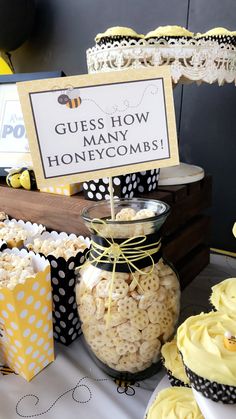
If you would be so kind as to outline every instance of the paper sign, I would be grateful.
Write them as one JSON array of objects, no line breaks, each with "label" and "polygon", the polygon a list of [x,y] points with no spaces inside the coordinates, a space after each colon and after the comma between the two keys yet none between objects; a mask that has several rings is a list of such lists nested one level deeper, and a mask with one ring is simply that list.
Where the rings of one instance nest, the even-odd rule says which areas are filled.
[{"label": "paper sign", "polygon": [[68,77],[64,78],[18,83],[18,88],[38,186],[42,187],[58,183],[70,183],[123,174],[179,164],[171,78],[168,66],[159,69],[131,70],[122,72],[106,73]]},{"label": "paper sign", "polygon": [[7,84],[0,84],[0,167],[10,167],[19,165],[30,164],[31,163],[31,159],[28,142],[26,134],[22,112],[18,94],[16,84],[14,83]]}]

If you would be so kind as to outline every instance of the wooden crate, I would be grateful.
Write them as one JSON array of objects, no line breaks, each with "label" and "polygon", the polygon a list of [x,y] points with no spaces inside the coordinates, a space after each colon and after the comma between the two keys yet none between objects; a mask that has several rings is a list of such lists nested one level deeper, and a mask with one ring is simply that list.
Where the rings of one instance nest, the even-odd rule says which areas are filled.
[{"label": "wooden crate", "polygon": [[[162,200],[170,204],[172,209],[171,213],[166,222],[163,229],[163,254],[177,269],[179,273],[182,287],[186,286],[209,262],[209,252],[208,237],[210,222],[210,217],[203,215],[203,211],[211,205],[211,193],[212,185],[210,176],[206,176],[203,180],[192,184],[175,186],[161,187],[156,191],[142,196],[151,199],[157,199]],[[84,235],[90,235],[84,224],[80,216],[81,210],[92,203],[83,198],[82,193],[69,197],[42,193],[35,191],[28,191],[21,189],[13,189],[3,185],[0,188],[0,211],[4,211],[14,218],[44,224],[48,229]]]},{"label": "wooden crate", "polygon": [[212,192],[212,180],[210,176],[206,176],[203,180],[190,184],[184,185],[159,187],[158,191],[144,196],[155,199],[160,199],[170,204],[172,209],[171,213],[166,222],[163,228],[163,254],[176,268],[180,277],[181,287],[183,288],[194,279],[197,274],[209,263],[210,253],[209,240],[210,226],[211,218],[203,214],[204,210],[211,206]]}]

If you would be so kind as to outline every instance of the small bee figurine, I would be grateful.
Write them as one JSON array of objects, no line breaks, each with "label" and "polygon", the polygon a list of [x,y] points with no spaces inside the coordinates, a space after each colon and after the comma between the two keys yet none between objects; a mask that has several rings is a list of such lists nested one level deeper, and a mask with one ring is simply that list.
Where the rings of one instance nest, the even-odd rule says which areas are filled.
[{"label": "small bee figurine", "polygon": [[224,344],[225,348],[229,350],[229,351],[236,352],[236,336],[231,333],[232,332],[226,331],[224,335]]},{"label": "small bee figurine", "polygon": [[7,185],[13,188],[19,188],[21,187],[20,178],[21,174],[23,169],[19,168],[13,168],[8,171],[8,176],[7,174],[6,181]]},{"label": "small bee figurine", "polygon": [[66,93],[61,94],[58,98],[58,103],[62,105],[66,105],[67,107],[72,109],[76,108],[80,106],[82,101],[81,101],[79,89],[69,88],[66,92]]},{"label": "small bee figurine", "polygon": [[13,168],[8,171],[8,176],[7,174],[6,181],[7,185],[13,188],[18,188],[23,187],[23,188],[28,190],[37,189],[37,186],[34,172],[31,167],[25,167],[21,168]]},{"label": "small bee figurine", "polygon": [[21,185],[24,189],[29,190],[37,189],[37,186],[34,172],[32,169],[28,168],[27,168],[23,170],[20,177],[20,181]]}]

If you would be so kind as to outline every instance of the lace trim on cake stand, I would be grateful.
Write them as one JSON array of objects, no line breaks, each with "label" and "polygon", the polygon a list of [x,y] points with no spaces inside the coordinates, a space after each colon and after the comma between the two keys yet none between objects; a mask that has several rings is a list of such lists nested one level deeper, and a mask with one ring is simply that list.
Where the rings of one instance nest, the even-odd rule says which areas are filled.
[{"label": "lace trim on cake stand", "polygon": [[87,64],[89,73],[117,71],[133,68],[152,67],[164,65],[169,65],[171,70],[172,78],[174,83],[206,82],[211,84],[217,82],[220,86],[226,83],[236,83],[236,47],[230,44],[220,44],[214,40],[176,39],[171,39],[167,40],[163,38],[157,40],[153,39],[145,40],[124,40],[106,44],[101,46],[97,45],[87,50]]}]

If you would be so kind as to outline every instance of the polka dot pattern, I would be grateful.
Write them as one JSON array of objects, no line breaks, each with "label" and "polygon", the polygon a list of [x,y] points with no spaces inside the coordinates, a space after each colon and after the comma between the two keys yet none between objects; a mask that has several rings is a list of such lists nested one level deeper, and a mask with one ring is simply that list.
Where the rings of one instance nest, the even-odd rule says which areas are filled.
[{"label": "polka dot pattern", "polygon": [[[75,302],[75,282],[76,284],[75,268],[82,265],[88,249],[83,252],[79,252],[75,257],[71,257],[67,262],[63,257],[56,258],[52,255],[47,256],[51,266],[52,287],[53,293],[53,321],[54,339],[63,344],[68,345],[74,340],[82,334],[77,311],[77,306]],[[76,323],[80,325],[75,331],[72,323],[73,319],[76,319]],[[70,331],[73,327],[73,332]]]},{"label": "polka dot pattern", "polygon": [[184,387],[190,388],[192,387],[188,384],[186,384],[181,380],[172,375],[172,374],[170,370],[167,370],[167,375],[170,382],[171,386]]},{"label": "polka dot pattern", "polygon": [[185,365],[185,369],[191,385],[196,391],[201,392],[203,396],[212,400],[216,402],[221,402],[224,404],[236,404],[236,387],[234,386],[224,385],[204,378],[196,374],[192,371]]},{"label": "polka dot pattern", "polygon": [[0,251],[2,251],[6,249],[8,247],[6,242],[1,240],[0,241]]},{"label": "polka dot pattern", "polygon": [[[134,174],[124,175],[119,177],[115,176],[113,178],[113,192],[114,196],[121,198],[131,198],[134,196],[138,181],[137,175],[135,172]],[[91,200],[98,201],[106,199],[109,199],[109,181],[107,177],[102,179],[96,179],[88,182],[84,182],[83,185],[84,194],[85,198]]]},{"label": "polka dot pattern", "polygon": [[[52,309],[51,299],[46,301],[47,294],[51,292],[51,285],[47,278],[50,273],[50,268],[46,260],[44,272],[38,272],[34,278],[28,278],[24,284],[19,284],[12,290],[5,288],[1,288],[0,311],[0,323],[3,325],[4,337],[1,341],[3,352],[7,365],[14,371],[30,381],[39,371],[41,371],[44,367],[45,358],[48,364],[54,360],[52,328],[52,320],[48,319],[47,315]],[[34,255],[36,261],[41,261],[41,270],[43,266],[42,258],[38,255]],[[47,349],[43,349],[45,344]],[[47,310],[43,311],[44,306]]]},{"label": "polka dot pattern", "polygon": [[159,177],[160,169],[151,169],[153,170],[143,171],[138,173],[137,176],[137,185],[138,193],[146,193],[151,192],[157,189]]}]

